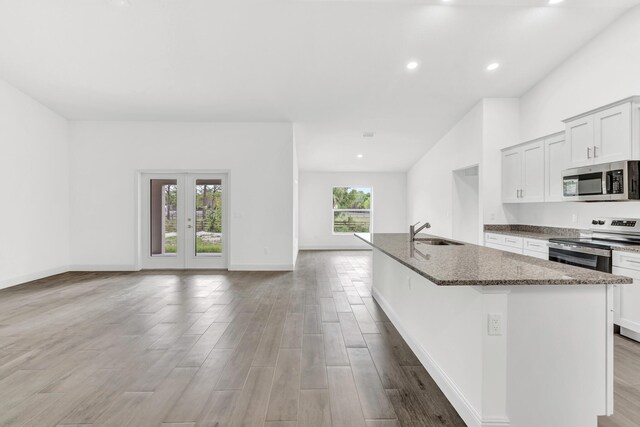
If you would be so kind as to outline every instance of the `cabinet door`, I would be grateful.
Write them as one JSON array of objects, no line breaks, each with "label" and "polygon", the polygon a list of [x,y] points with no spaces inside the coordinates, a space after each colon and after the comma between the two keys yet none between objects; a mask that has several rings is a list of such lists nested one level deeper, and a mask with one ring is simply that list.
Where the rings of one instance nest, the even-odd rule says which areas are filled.
[{"label": "cabinet door", "polygon": [[[636,334],[640,334],[640,271],[617,267],[613,267],[613,273],[633,278],[634,280],[633,284],[619,285],[620,300],[619,317],[618,323],[621,327],[631,331]],[[631,335],[631,338],[635,339],[637,338]]]},{"label": "cabinet door", "polygon": [[631,158],[632,138],[631,103],[627,103],[603,111],[595,114],[594,120],[595,138],[593,150],[596,164],[623,160],[627,160]]},{"label": "cabinet door", "polygon": [[544,201],[544,185],[545,181],[544,170],[544,141],[539,141],[524,145],[522,153],[522,174],[521,197],[521,201],[528,202],[540,202]]},{"label": "cabinet door", "polygon": [[562,191],[562,172],[566,168],[566,161],[565,136],[561,135],[555,137],[549,138],[545,140],[545,201],[562,201],[563,192]]},{"label": "cabinet door", "polygon": [[594,130],[594,120],[593,116],[589,116],[582,118],[566,123],[566,140],[568,168],[578,167],[593,164]]},{"label": "cabinet door", "polygon": [[517,147],[512,149],[503,151],[502,156],[502,201],[507,203],[511,202],[519,202],[520,200],[519,196],[521,187],[521,175],[522,153],[522,147]]}]

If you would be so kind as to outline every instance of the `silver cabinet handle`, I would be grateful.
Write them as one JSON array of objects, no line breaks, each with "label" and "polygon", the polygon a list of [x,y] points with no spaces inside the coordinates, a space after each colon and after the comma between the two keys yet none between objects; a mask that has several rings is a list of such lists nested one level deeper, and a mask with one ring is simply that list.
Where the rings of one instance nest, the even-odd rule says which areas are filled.
[{"label": "silver cabinet handle", "polygon": [[587,158],[590,159],[591,157],[591,148],[589,147],[587,147]]},{"label": "silver cabinet handle", "polygon": [[597,156],[597,146],[594,146],[593,149],[593,155],[595,159]]}]

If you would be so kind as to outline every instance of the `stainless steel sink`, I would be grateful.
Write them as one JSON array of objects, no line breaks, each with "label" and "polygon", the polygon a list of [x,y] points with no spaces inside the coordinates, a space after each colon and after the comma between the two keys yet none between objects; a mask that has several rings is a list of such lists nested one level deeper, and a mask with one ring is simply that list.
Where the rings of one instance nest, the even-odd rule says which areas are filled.
[{"label": "stainless steel sink", "polygon": [[462,243],[441,239],[435,238],[415,238],[414,240],[415,242],[419,242],[424,244],[433,245],[443,246],[450,245],[462,245]]}]

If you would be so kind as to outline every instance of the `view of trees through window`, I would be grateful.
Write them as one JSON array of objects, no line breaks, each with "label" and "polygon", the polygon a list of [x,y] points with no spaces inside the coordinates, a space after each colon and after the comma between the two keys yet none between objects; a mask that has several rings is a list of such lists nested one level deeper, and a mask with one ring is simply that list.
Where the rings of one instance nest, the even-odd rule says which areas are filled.
[{"label": "view of trees through window", "polygon": [[333,187],[333,232],[339,233],[369,232],[371,220],[371,188],[351,187]]},{"label": "view of trees through window", "polygon": [[222,185],[206,180],[196,180],[196,254],[211,253],[222,253]]}]

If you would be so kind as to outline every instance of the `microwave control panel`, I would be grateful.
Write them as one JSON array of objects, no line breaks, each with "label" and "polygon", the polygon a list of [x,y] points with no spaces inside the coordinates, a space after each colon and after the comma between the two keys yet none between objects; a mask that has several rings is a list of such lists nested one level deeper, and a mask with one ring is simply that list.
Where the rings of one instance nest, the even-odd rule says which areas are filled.
[{"label": "microwave control panel", "polygon": [[624,181],[623,170],[615,170],[608,173],[610,180],[611,184],[610,190],[612,194],[624,194]]}]

